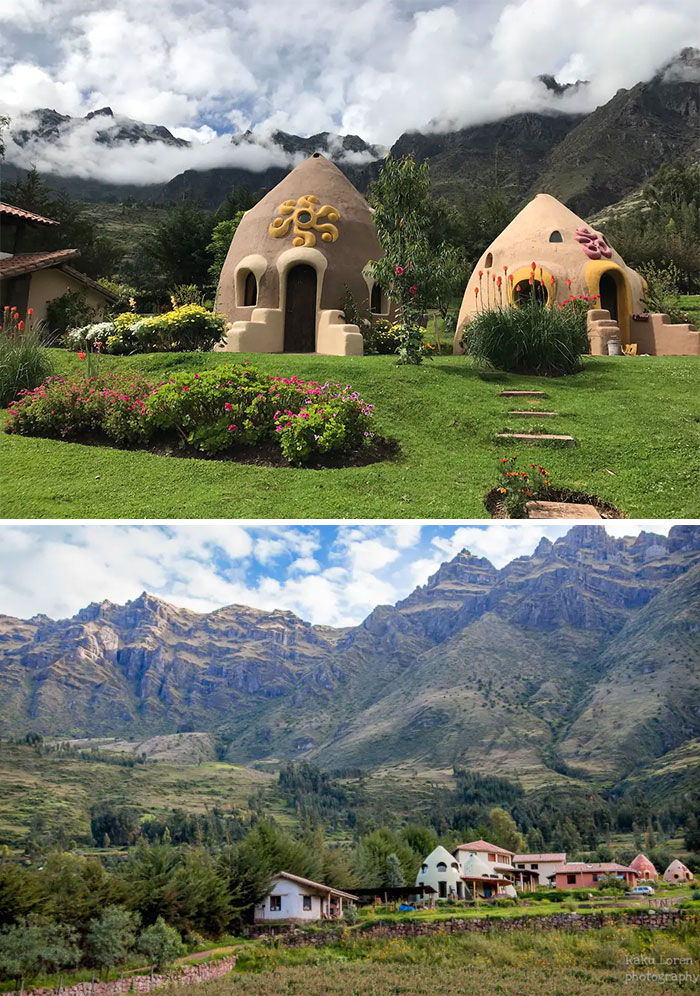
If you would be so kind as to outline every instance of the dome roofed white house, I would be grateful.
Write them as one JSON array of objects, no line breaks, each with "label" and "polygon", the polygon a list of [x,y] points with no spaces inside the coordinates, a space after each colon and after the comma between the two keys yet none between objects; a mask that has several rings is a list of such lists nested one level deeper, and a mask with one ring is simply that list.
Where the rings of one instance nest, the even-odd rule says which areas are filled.
[{"label": "dome roofed white house", "polygon": [[693,881],[694,877],[692,872],[678,859],[674,859],[663,874],[663,880],[669,883],[676,883]]},{"label": "dome roofed white house", "polygon": [[463,898],[464,892],[461,868],[457,859],[445,848],[439,845],[424,859],[416,879],[416,885],[427,885],[432,887],[440,898]]},{"label": "dome roofed white house", "polygon": [[530,201],[491,244],[476,264],[467,285],[459,315],[454,343],[454,353],[462,352],[460,341],[464,328],[477,314],[513,303],[533,295],[544,304],[558,306],[573,294],[601,298],[592,307],[608,310],[618,324],[624,343],[629,342],[632,314],[643,311],[644,281],[638,273],[626,265],[621,256],[608,245],[602,233],[591,230],[585,221],[551,195],[542,193]]}]

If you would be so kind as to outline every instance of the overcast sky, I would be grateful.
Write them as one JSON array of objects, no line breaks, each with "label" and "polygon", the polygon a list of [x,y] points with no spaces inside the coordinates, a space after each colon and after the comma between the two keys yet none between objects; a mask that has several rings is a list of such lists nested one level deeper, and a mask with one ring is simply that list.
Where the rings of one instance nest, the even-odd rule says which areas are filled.
[{"label": "overcast sky", "polygon": [[[647,78],[685,45],[696,44],[700,35],[696,0],[453,0],[441,4],[426,0],[134,0],[0,0],[0,105],[18,123],[23,113],[43,106],[76,116],[108,104],[118,113],[149,123],[163,124],[197,144],[189,152],[149,146],[123,151],[96,146],[90,133],[47,156],[38,149],[29,149],[40,167],[137,183],[164,180],[186,168],[248,163],[252,151],[231,148],[228,134],[251,127],[263,133],[277,127],[303,136],[324,130],[355,134],[388,146],[406,129],[468,125],[525,109],[591,110],[618,90]],[[549,72],[563,82],[588,79],[591,85],[562,99],[554,98],[534,77]],[[265,148],[256,158],[259,167],[272,161],[273,154]]]},{"label": "overcast sky", "polygon": [[[165,526],[87,523],[79,525],[0,525],[0,613],[25,619],[41,612],[53,618],[67,618],[92,601],[110,600],[121,604],[145,590],[172,603],[204,612],[229,604],[242,604],[268,610],[287,609],[315,624],[348,625],[360,623],[377,604],[394,603],[428,580],[440,565],[465,548],[500,568],[516,557],[532,553],[543,535],[553,540],[567,533],[571,525],[540,525],[511,522],[494,525],[423,524],[410,521],[394,525],[252,525],[222,522],[177,524]],[[601,527],[614,536],[636,536],[642,529],[666,535],[673,522],[656,520],[607,522]]]}]

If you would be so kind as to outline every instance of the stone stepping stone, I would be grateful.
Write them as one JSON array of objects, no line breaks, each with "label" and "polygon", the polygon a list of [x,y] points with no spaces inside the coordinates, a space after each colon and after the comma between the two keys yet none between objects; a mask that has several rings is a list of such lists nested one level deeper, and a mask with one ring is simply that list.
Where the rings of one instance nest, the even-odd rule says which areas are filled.
[{"label": "stone stepping stone", "polygon": [[584,504],[560,502],[538,501],[529,501],[525,507],[529,519],[601,519],[602,517],[596,508],[590,504]]},{"label": "stone stepping stone", "polygon": [[546,442],[557,442],[563,445],[572,446],[576,446],[576,440],[571,435],[549,434],[508,433],[501,433],[496,436],[497,439],[509,440],[516,442],[531,442],[535,443]]},{"label": "stone stepping stone", "polygon": [[559,415],[559,412],[549,411],[542,411],[534,409],[528,410],[510,410],[507,414],[522,417],[540,417],[538,416],[550,417]]},{"label": "stone stepping stone", "polygon": [[528,390],[505,390],[499,393],[501,397],[547,397],[544,391]]}]

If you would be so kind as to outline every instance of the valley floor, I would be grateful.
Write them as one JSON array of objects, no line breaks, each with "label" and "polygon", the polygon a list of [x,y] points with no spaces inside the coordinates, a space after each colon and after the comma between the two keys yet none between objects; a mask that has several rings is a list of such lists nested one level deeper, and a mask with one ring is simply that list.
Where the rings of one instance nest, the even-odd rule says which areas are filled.
[{"label": "valley floor", "polygon": [[[587,358],[583,373],[558,380],[500,374],[483,380],[464,357],[438,356],[419,367],[397,367],[393,357],[333,357],[310,355],[154,354],[130,357],[104,357],[102,370],[127,369],[160,378],[171,371],[213,367],[234,360],[251,359],[262,372],[352,384],[368,402],[375,404],[376,430],[400,441],[400,457],[363,467],[317,470],[242,465],[224,461],[166,457],[150,453],[0,434],[3,479],[0,514],[5,517],[129,518],[152,517],[215,518],[279,517],[322,518],[455,518],[488,517],[483,498],[496,484],[499,457],[517,452],[521,464],[544,463],[555,486],[595,494],[632,517],[693,518],[698,514],[697,486],[700,433],[697,406],[700,360],[694,357]],[[547,408],[560,413],[542,428],[535,417],[517,422],[507,411],[514,406],[498,392],[512,388],[545,390]],[[564,449],[500,444],[494,437],[504,431],[571,433],[580,445]],[[57,374],[72,372],[81,364],[76,355],[53,349]]]}]

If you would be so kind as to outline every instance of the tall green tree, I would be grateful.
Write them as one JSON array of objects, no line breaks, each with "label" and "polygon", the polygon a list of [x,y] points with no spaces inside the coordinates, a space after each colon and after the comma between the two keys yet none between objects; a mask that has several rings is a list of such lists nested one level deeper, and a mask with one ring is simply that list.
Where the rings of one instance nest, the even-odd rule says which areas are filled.
[{"label": "tall green tree", "polygon": [[214,222],[213,214],[192,200],[185,200],[169,210],[150,235],[145,239],[144,247],[159,271],[161,282],[165,288],[180,284],[193,284],[204,286],[210,283],[209,268],[213,259],[207,248],[211,241]]},{"label": "tall green tree", "polygon": [[91,964],[103,970],[113,969],[126,963],[135,946],[140,922],[140,916],[120,906],[110,906],[105,909],[99,918],[92,921],[87,938],[87,949]]},{"label": "tall green tree", "polygon": [[155,923],[145,929],[138,939],[138,949],[149,960],[153,967],[159,970],[165,968],[186,951],[185,947],[177,930],[169,926],[162,917],[158,917]]}]

